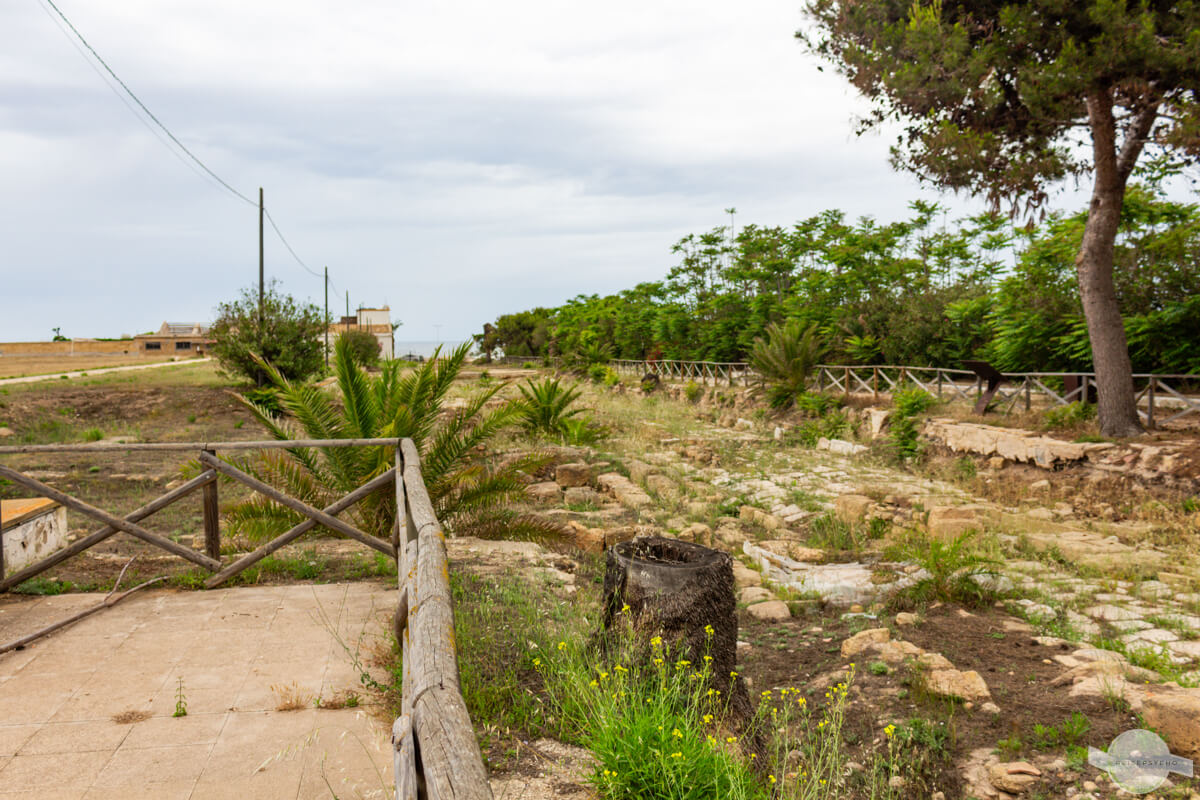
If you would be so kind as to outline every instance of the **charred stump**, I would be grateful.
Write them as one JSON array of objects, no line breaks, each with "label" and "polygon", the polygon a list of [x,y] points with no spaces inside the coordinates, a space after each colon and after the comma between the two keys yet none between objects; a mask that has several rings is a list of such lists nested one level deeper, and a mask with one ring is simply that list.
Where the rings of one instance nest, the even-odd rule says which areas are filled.
[{"label": "charred stump", "polygon": [[726,553],[679,540],[653,537],[620,543],[607,551],[604,585],[604,630],[610,629],[627,604],[635,628],[658,633],[672,646],[672,655],[701,665],[704,655],[711,656],[711,683],[728,701],[728,724],[739,729],[754,715],[744,681],[734,679],[738,630],[731,557]]}]

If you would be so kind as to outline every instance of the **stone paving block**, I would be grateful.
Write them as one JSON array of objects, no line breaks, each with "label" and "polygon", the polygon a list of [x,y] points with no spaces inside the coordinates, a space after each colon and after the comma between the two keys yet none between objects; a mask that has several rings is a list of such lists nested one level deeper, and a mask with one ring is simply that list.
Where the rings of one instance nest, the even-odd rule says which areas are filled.
[{"label": "stone paving block", "polygon": [[85,752],[13,756],[0,772],[0,786],[7,788],[19,788],[28,797],[41,797],[52,791],[78,789],[79,793],[91,786],[96,776],[104,767],[111,757],[111,751],[91,751]]},{"label": "stone paving block", "polygon": [[110,720],[90,720],[81,722],[54,723],[42,726],[21,747],[19,751],[20,755],[41,755],[61,753],[96,751],[110,752],[118,748],[129,733],[129,726],[116,724]]},{"label": "stone paving block", "polygon": [[158,716],[123,726],[128,731],[121,747],[128,749],[212,744],[216,742],[230,712],[205,713],[194,711],[189,707],[188,715],[182,717]]},{"label": "stone paving block", "polygon": [[45,723],[67,702],[77,686],[89,679],[93,673],[58,673],[38,675],[24,672],[0,687],[0,719],[9,724]]},{"label": "stone paving block", "polygon": [[1118,621],[1140,619],[1142,615],[1121,607],[1113,605],[1097,605],[1085,609],[1084,614],[1095,619],[1103,621]]},{"label": "stone paving block", "polygon": [[[167,784],[155,784],[152,788],[152,794],[141,795],[147,797],[151,796],[156,800],[188,800],[192,795],[195,781],[186,780]],[[93,787],[87,790],[82,796],[82,800],[129,800],[136,795],[131,793],[138,791],[127,785],[112,787]]]},{"label": "stone paving block", "polygon": [[99,788],[112,787],[125,787],[127,791],[140,793],[144,796],[158,796],[155,787],[196,780],[204,769],[211,747],[210,743],[167,747],[141,748],[120,747],[96,777],[92,786]]},{"label": "stone paving block", "polygon": [[24,744],[42,727],[36,724],[16,725],[6,725],[0,725],[0,759],[6,759],[17,753]]}]

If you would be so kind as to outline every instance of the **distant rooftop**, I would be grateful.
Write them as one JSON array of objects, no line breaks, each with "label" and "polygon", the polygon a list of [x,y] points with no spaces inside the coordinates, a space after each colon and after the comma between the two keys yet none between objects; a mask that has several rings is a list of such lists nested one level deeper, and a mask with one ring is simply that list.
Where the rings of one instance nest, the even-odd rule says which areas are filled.
[{"label": "distant rooftop", "polygon": [[158,331],[158,335],[181,336],[186,336],[207,335],[210,330],[210,326],[198,323],[164,322],[162,326]]}]

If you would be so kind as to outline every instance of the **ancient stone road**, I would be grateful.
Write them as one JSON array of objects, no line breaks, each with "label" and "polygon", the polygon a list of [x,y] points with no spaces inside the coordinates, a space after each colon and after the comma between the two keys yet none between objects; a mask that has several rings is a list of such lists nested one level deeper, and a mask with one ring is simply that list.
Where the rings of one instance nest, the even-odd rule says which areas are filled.
[{"label": "ancient stone road", "polygon": [[[0,798],[317,798],[383,798],[392,792],[390,726],[377,707],[317,708],[315,704],[356,689],[365,702],[354,661],[337,638],[361,650],[365,660],[381,644],[396,601],[394,587],[381,583],[236,588],[206,592],[146,591],[21,650],[0,655]],[[0,641],[9,641],[98,602],[103,595],[70,594],[51,597],[6,597],[0,600]],[[187,716],[173,717],[180,678]],[[291,700],[300,710],[277,710]]]}]

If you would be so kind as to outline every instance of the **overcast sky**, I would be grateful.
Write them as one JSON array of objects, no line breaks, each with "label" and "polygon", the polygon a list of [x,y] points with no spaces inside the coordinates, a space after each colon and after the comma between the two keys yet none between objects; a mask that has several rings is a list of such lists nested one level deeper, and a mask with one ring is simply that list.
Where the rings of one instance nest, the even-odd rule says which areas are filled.
[{"label": "overcast sky", "polygon": [[[301,259],[315,271],[328,264],[337,293],[330,306],[389,304],[402,340],[463,339],[500,314],[560,302],[579,293],[608,293],[663,276],[674,261],[669,247],[681,236],[725,223],[727,206],[738,208],[738,223],[787,224],[832,206],[885,220],[902,217],[914,197],[937,198],[887,166],[888,136],[853,137],[853,117],[866,108],[841,78],[806,54],[792,35],[803,23],[798,0],[550,2],[334,0],[126,0],[104,3],[55,0],[79,31],[160,120],[211,169],[248,198],[264,187],[267,206]],[[73,337],[117,336],[155,329],[163,321],[209,321],[216,305],[257,280],[258,211],[187,166],[125,106],[56,24],[43,0],[8,0],[0,5],[0,233],[3,243],[1,341],[49,339],[52,326]],[[301,269],[268,228],[265,271],[292,294],[322,302],[322,281]]]}]

